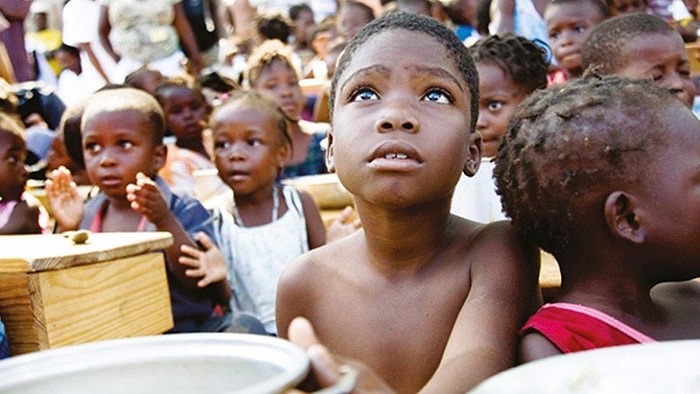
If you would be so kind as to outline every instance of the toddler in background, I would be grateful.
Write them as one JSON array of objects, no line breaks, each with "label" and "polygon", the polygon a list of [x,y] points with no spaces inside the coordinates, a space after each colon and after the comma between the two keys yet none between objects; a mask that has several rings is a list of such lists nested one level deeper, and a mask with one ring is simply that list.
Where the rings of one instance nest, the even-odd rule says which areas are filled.
[{"label": "toddler in background", "polygon": [[[162,107],[165,118],[166,133],[175,137],[174,143],[166,145],[167,149],[167,158],[159,173],[173,192],[181,196],[194,196],[195,190],[195,171],[213,169],[215,166],[204,143],[204,132],[207,125],[210,109],[203,94],[200,90],[188,86],[187,82],[181,79],[168,79],[157,86],[154,95]],[[207,145],[211,146],[211,140]]]},{"label": "toddler in background", "polygon": [[338,10],[336,23],[337,23],[338,34],[346,40],[352,39],[363,26],[375,19],[375,14],[372,8],[361,1],[353,0],[342,1]]},{"label": "toddler in background", "polygon": [[251,54],[248,60],[247,80],[250,88],[276,101],[283,111],[287,120],[287,132],[291,140],[290,156],[285,159],[284,170],[280,175],[284,178],[327,173],[322,146],[322,142],[326,137],[329,125],[325,123],[318,123],[302,120],[302,113],[306,101],[299,83],[299,73],[291,59],[291,53],[288,46],[277,40],[268,40],[257,47]]},{"label": "toddler in background", "polygon": [[314,327],[319,339],[334,354],[358,360],[371,368],[397,392],[414,393],[420,391],[442,393],[465,392],[485,378],[514,365],[518,329],[539,305],[537,250],[521,242],[510,223],[503,221],[484,225],[449,214],[452,194],[461,174],[475,175],[481,160],[481,139],[474,129],[478,113],[478,75],[468,49],[446,25],[428,16],[398,12],[390,13],[368,24],[349,43],[338,64],[331,91],[332,130],[329,136],[328,162],[348,191],[353,194],[363,230],[300,256],[286,268],[279,282],[277,301],[277,325],[281,337],[288,338],[291,320],[304,315]]},{"label": "toddler in background", "polygon": [[691,109],[696,93],[696,88],[690,76],[690,62],[682,39],[679,33],[663,20],[650,14],[637,13],[618,16],[607,20],[595,27],[583,45],[582,58],[583,67],[601,75],[617,75],[622,77],[650,79],[655,85],[668,89]]},{"label": "toddler in background", "polygon": [[253,91],[235,93],[212,113],[211,128],[213,133],[215,162],[220,177],[234,192],[224,206],[215,207],[214,213],[217,241],[228,266],[229,278],[233,294],[231,302],[234,313],[243,312],[254,315],[264,326],[265,332],[276,334],[275,305],[277,282],[282,271],[293,259],[309,250],[322,245],[326,242],[326,232],[317,207],[309,195],[290,186],[277,184],[278,177],[291,151],[291,140],[287,133],[287,121],[284,113],[274,101]]},{"label": "toddler in background", "polygon": [[27,151],[24,135],[24,128],[20,120],[4,112],[0,112],[0,235],[15,234],[50,233],[49,224],[49,216],[40,201],[28,192],[25,189],[29,174],[25,162]]},{"label": "toddler in background", "polygon": [[80,101],[74,105],[67,108],[62,117],[57,134],[52,143],[50,151],[47,158],[47,178],[53,170],[57,170],[62,166],[69,170],[72,175],[73,181],[78,185],[90,185],[87,175],[80,145],[81,134],[80,130],[80,126],[87,99]]},{"label": "toddler in background", "polygon": [[501,206],[500,199],[496,193],[493,177],[493,160],[505,132],[509,118],[519,103],[532,92],[546,86],[548,68],[546,53],[541,46],[525,38],[507,33],[503,36],[495,35],[478,41],[470,49],[479,77],[479,114],[475,129],[481,134],[483,146],[481,164],[478,172],[471,177],[462,175],[453,195],[451,212],[469,219],[485,223],[506,218]]},{"label": "toddler in background", "polygon": [[631,13],[644,13],[648,12],[648,0],[605,0],[608,7],[609,13],[612,16],[614,16]]},{"label": "toddler in background", "polygon": [[550,83],[556,84],[580,77],[584,71],[581,58],[582,47],[585,40],[593,27],[606,19],[609,15],[609,11],[603,0],[552,0],[545,10],[544,17],[547,29],[548,41],[559,69],[553,72],[550,78]]},{"label": "toddler in background", "polygon": [[698,192],[700,161],[700,121],[666,90],[652,85],[649,81],[590,76],[559,87],[537,92],[523,102],[513,117],[496,160],[495,176],[506,212],[522,234],[556,257],[561,271],[561,287],[554,303],[544,305],[524,326],[518,354],[522,362],[558,354],[618,345],[668,340],[700,338],[700,282],[691,280],[700,276],[700,196]]},{"label": "toddler in background", "polygon": [[83,113],[81,143],[88,176],[101,192],[84,204],[68,169],[55,170],[46,185],[47,196],[55,219],[60,230],[86,229],[95,232],[144,231],[169,231],[175,242],[164,250],[173,317],[175,324],[171,332],[197,332],[210,318],[215,305],[228,305],[230,290],[224,274],[203,283],[200,276],[206,276],[207,267],[193,267],[178,263],[182,246],[196,247],[194,239],[202,238],[199,232],[213,236],[210,216],[201,204],[194,199],[181,197],[172,193],[163,179],[155,175],[165,161],[166,149],[163,144],[164,124],[163,114],[158,102],[150,95],[135,88],[122,88],[98,92],[92,96]]}]

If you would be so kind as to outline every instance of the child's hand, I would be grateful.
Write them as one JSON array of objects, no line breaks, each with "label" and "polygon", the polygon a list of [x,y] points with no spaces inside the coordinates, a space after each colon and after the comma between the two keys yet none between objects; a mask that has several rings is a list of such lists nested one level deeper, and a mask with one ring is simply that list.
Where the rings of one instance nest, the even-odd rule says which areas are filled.
[{"label": "child's hand", "polygon": [[130,184],[126,186],[127,198],[131,204],[131,208],[145,216],[149,221],[157,226],[165,220],[171,213],[168,205],[161,193],[155,182],[144,174],[140,172],[136,175],[136,184]]},{"label": "child's hand", "polygon": [[77,185],[73,181],[72,176],[69,170],[62,166],[51,172],[45,186],[46,194],[49,207],[59,229],[63,231],[74,230],[78,229],[79,224],[82,219],[84,202],[78,191]]},{"label": "child's hand", "polygon": [[327,244],[350,235],[356,231],[361,227],[360,219],[355,217],[355,213],[352,206],[347,206],[342,212],[339,217],[334,220],[328,228],[326,234]]},{"label": "child's hand", "polygon": [[[297,317],[290,323],[288,332],[289,340],[305,349],[310,359],[311,365],[311,373],[321,389],[326,388],[331,388],[330,392],[375,393],[394,393],[395,391],[374,372],[365,365],[359,362],[346,360],[342,365],[340,359],[332,354],[327,348],[320,343],[310,322],[302,317]],[[303,393],[295,389],[286,394],[293,394]]]},{"label": "child's hand", "polygon": [[228,270],[222,254],[209,237],[204,232],[198,232],[195,237],[204,250],[200,250],[187,245],[181,245],[180,249],[182,254],[177,261],[181,264],[192,268],[185,270],[185,275],[192,278],[201,277],[202,279],[197,282],[198,287],[203,288],[212,283],[218,282],[227,279]]}]

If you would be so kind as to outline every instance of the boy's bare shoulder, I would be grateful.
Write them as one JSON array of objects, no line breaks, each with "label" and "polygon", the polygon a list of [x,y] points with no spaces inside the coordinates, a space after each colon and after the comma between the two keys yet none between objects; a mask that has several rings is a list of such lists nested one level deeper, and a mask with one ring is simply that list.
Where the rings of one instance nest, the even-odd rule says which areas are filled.
[{"label": "boy's bare shoulder", "polygon": [[517,234],[516,230],[512,225],[510,221],[497,221],[491,223],[474,226],[473,223],[465,228],[464,237],[468,238],[468,242],[464,244],[465,254],[471,261],[480,261],[487,256],[489,261],[496,261],[506,259],[521,259],[532,255],[537,249],[533,246],[523,241]]}]

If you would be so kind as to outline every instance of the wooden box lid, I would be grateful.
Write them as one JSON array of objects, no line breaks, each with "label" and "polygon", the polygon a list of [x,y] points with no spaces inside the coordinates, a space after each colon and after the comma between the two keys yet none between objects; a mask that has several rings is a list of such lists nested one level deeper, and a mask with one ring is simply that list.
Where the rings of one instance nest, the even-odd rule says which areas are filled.
[{"label": "wooden box lid", "polygon": [[0,236],[0,273],[21,272],[33,272],[58,269],[133,256],[140,254],[163,249],[171,245],[173,241],[172,235],[168,232],[110,232],[108,233],[90,233],[87,242],[83,244],[74,244],[69,237],[60,234],[42,235],[14,235]]}]

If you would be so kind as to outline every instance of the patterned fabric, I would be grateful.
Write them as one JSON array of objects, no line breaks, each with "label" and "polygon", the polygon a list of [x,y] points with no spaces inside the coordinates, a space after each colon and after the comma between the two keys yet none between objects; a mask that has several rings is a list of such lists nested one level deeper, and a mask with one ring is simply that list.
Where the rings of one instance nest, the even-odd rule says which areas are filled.
[{"label": "patterned fabric", "polygon": [[276,334],[275,311],[275,300],[278,279],[288,263],[308,250],[308,241],[305,216],[298,191],[290,186],[281,186],[288,211],[276,221],[258,227],[241,227],[236,224],[232,214],[224,207],[217,208],[214,214],[217,239],[229,268],[229,279],[233,293],[231,307],[234,312],[248,312],[262,322],[267,332]]},{"label": "patterned fabric", "polygon": [[[291,178],[300,176],[322,174],[327,172],[325,161],[325,153],[322,147],[322,143],[325,139],[327,135],[328,127],[320,127],[316,126],[317,130],[314,131],[311,142],[309,144],[306,160],[303,162],[296,165],[292,165],[285,167],[281,174],[281,178]],[[306,125],[312,123],[302,120],[299,124],[303,127],[310,127]],[[314,124],[324,126],[327,124],[319,123]]]},{"label": "patterned fabric", "polygon": [[174,193],[180,196],[186,196],[190,197],[194,196],[195,178],[193,174],[196,170],[212,169],[216,168],[213,162],[208,158],[198,153],[188,149],[181,148],[174,144],[167,144],[167,155],[166,162],[159,172],[159,174],[166,182]]},{"label": "patterned fabric", "polygon": [[569,353],[606,347],[630,344],[657,342],[655,340],[614,318],[598,310],[579,305],[564,303],[553,303],[542,306],[526,323],[520,332],[521,336],[531,332],[538,332],[544,336],[564,353]]},{"label": "patterned fabric", "polygon": [[179,40],[177,32],[172,24],[175,16],[173,4],[178,4],[181,0],[102,0],[102,4],[109,7],[109,21],[111,26],[110,41],[115,51],[121,56],[141,62],[147,63],[167,57],[179,49]]}]

